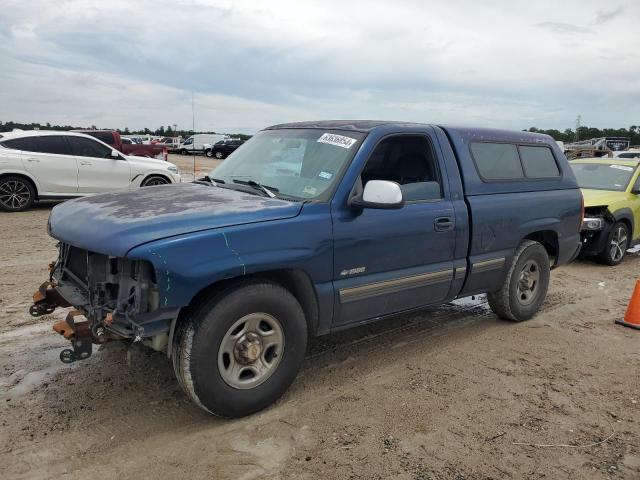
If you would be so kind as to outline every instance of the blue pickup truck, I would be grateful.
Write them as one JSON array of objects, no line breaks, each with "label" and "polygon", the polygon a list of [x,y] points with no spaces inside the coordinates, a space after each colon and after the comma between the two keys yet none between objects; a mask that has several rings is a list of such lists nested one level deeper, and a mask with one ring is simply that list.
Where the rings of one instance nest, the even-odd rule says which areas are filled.
[{"label": "blue pickup truck", "polygon": [[169,355],[181,386],[193,401],[208,412],[227,417],[244,416],[272,404],[294,380],[304,358],[308,338],[375,321],[402,312],[486,292],[491,309],[501,318],[520,322],[534,316],[546,298],[551,268],[571,261],[578,254],[583,210],[581,193],[565,157],[550,136],[531,133],[395,122],[353,121],[326,121],[276,125],[259,132],[202,180],[184,184],[150,187],[127,193],[104,194],[66,202],[53,208],[48,225],[49,233],[59,241],[59,258],[50,265],[50,277],[34,294],[33,316],[49,313],[57,307],[75,307],[54,329],[71,340],[71,348],[61,351],[61,360],[70,362],[91,356],[92,345],[114,340],[143,343]]}]

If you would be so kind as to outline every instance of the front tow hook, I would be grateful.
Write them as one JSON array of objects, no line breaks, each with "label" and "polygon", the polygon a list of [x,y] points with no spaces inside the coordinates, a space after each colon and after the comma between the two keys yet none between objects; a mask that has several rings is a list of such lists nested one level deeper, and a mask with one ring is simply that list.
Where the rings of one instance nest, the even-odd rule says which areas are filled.
[{"label": "front tow hook", "polygon": [[57,322],[53,325],[53,330],[62,335],[71,342],[73,349],[65,349],[60,352],[60,360],[66,364],[72,363],[78,360],[83,360],[88,358],[92,355],[93,335],[88,321],[75,322],[75,316],[84,315],[84,312],[80,310],[71,310],[68,314],[65,320]]},{"label": "front tow hook", "polygon": [[37,317],[52,313],[58,306],[63,307],[69,307],[70,305],[55,289],[55,285],[49,281],[45,281],[33,295],[33,304],[29,309],[30,315]]}]

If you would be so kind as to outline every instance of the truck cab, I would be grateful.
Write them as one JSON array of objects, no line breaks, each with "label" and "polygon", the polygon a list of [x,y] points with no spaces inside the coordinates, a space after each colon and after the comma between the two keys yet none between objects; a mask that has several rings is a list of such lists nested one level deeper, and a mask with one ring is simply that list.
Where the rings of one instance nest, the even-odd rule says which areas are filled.
[{"label": "truck cab", "polygon": [[[217,416],[236,417],[255,412],[274,402],[294,379],[304,358],[308,336],[322,335],[470,295],[486,292],[492,311],[505,320],[524,321],[534,316],[545,299],[551,269],[573,260],[579,250],[583,200],[567,160],[551,137],[533,133],[397,122],[327,121],[276,125],[259,132],[209,174],[204,181],[125,194],[96,196],[54,207],[49,222],[51,234],[60,241],[60,253],[49,280],[39,288],[31,313],[39,315],[59,306],[72,306],[85,317],[77,323],[73,317],[55,328],[77,339],[64,358],[69,362],[91,355],[91,344],[114,340],[146,343],[171,357],[180,384],[195,403]],[[77,228],[86,222],[100,228]]]}]

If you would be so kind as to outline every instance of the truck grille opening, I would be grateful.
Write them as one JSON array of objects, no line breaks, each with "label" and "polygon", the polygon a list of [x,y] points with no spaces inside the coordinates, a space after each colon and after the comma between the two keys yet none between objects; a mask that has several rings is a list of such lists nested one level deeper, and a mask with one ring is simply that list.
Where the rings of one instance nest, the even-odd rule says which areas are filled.
[{"label": "truck grille opening", "polygon": [[83,282],[84,285],[88,284],[88,251],[71,246],[69,246],[65,267],[79,280]]},{"label": "truck grille opening", "polygon": [[61,242],[59,259],[55,271],[56,279],[60,285],[72,287],[81,291],[84,299],[80,304],[106,310],[100,314],[102,318],[106,313],[125,308],[129,314],[139,314],[155,310],[159,304],[156,281],[155,270],[149,262],[117,257],[113,257],[80,248]]}]

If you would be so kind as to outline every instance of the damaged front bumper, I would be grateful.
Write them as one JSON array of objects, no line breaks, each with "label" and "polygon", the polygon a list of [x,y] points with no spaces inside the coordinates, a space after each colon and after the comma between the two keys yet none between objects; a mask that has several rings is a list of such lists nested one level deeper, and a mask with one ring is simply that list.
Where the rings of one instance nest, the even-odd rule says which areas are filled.
[{"label": "damaged front bumper", "polygon": [[612,214],[608,211],[607,207],[587,207],[582,224],[580,234],[582,247],[580,252],[584,255],[596,255],[604,250],[607,237],[616,220]]},{"label": "damaged front bumper", "polygon": [[73,348],[61,351],[60,359],[66,363],[87,358],[92,355],[92,345],[114,340],[137,342],[142,341],[159,350],[164,349],[170,340],[171,332],[179,313],[180,308],[160,307],[154,267],[148,262],[110,256],[81,249],[60,243],[58,260],[50,265],[50,278],[40,286],[33,296],[34,302],[29,311],[32,316],[39,316],[52,313],[58,307],[74,307],[63,321],[56,323],[53,328],[70,341]]}]

